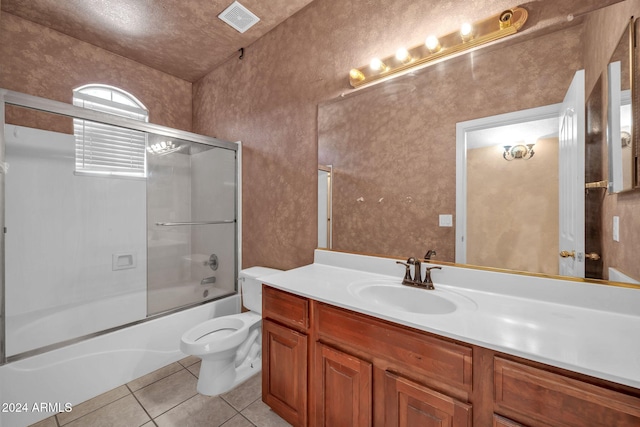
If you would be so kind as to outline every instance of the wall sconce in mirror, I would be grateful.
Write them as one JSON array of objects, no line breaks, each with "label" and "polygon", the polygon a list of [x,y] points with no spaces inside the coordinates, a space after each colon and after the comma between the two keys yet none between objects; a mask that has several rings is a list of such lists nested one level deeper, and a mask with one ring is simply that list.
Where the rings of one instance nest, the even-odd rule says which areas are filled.
[{"label": "wall sconce in mirror", "polygon": [[472,50],[480,46],[513,34],[519,31],[527,20],[528,12],[523,7],[516,7],[480,21],[462,24],[460,31],[453,32],[440,37],[431,34],[425,39],[425,43],[409,49],[399,48],[396,54],[382,59],[374,58],[369,65],[351,69],[349,75],[351,87],[355,88],[375,82],[380,82],[427,66],[443,60]]},{"label": "wall sconce in mirror", "polygon": [[631,135],[630,133],[625,131],[621,131],[621,147],[623,148],[630,147],[631,143]]},{"label": "wall sconce in mirror", "polygon": [[503,158],[508,161],[519,159],[527,160],[533,157],[535,153],[534,149],[533,151],[534,144],[528,144],[524,145],[519,143],[518,145],[512,146],[505,145],[504,147]]}]

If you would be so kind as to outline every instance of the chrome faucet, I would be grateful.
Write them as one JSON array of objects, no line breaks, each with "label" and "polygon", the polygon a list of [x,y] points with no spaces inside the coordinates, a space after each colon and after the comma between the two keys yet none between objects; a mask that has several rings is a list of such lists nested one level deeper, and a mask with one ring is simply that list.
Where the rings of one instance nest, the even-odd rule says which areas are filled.
[{"label": "chrome faucet", "polygon": [[[423,283],[421,272],[421,262],[417,259],[411,256],[406,262],[396,261],[396,263],[405,266],[405,274],[402,283],[404,285],[426,289],[431,290],[435,289],[431,277],[431,269],[441,269],[441,267],[431,267],[426,269],[426,275]],[[414,265],[414,273],[412,278],[411,271],[411,266]]]}]

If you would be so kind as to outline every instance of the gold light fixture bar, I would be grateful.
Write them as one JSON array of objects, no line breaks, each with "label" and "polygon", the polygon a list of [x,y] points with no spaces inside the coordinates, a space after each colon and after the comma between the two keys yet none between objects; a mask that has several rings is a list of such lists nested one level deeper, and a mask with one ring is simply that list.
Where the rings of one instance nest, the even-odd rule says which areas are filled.
[{"label": "gold light fixture bar", "polygon": [[421,68],[431,63],[452,55],[468,51],[481,45],[500,39],[518,32],[526,22],[528,14],[525,8],[516,7],[472,24],[463,24],[463,29],[437,38],[429,36],[425,43],[407,50],[409,61],[401,59],[394,55],[381,59],[374,59],[378,65],[383,63],[384,67],[373,68],[368,65],[352,69],[349,74],[351,86],[355,88],[408,71],[415,68]]}]

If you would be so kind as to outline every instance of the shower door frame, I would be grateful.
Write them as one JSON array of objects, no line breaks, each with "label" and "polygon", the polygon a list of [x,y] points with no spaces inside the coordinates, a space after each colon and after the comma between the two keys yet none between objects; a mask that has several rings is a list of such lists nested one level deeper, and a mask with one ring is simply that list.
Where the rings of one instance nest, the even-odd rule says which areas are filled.
[{"label": "shower door frame", "polygon": [[196,306],[209,303],[217,299],[213,299],[184,306],[153,315],[140,320],[32,350],[6,358],[5,287],[5,152],[5,106],[9,105],[112,125],[135,130],[198,143],[214,147],[232,150],[236,153],[235,224],[234,277],[234,288],[236,294],[238,290],[237,278],[240,267],[242,245],[241,247],[242,189],[242,145],[240,141],[232,142],[151,123],[139,121],[93,110],[89,110],[75,105],[0,88],[0,110],[2,130],[0,134],[0,259],[0,366],[13,361],[19,360],[49,351],[91,338],[148,321]]}]

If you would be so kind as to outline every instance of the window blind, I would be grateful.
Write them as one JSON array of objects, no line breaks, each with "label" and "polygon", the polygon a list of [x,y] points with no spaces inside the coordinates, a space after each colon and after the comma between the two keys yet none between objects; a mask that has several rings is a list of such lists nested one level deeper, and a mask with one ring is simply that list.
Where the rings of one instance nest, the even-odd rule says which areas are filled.
[{"label": "window blind", "polygon": [[[76,144],[76,172],[82,172],[111,174],[127,176],[144,177],[146,172],[145,163],[146,133],[130,129],[81,119],[74,119],[74,132]],[[75,91],[73,101],[74,105],[123,117],[144,121],[148,121],[148,114],[146,110]]]}]

